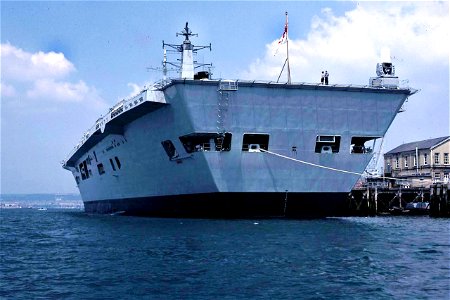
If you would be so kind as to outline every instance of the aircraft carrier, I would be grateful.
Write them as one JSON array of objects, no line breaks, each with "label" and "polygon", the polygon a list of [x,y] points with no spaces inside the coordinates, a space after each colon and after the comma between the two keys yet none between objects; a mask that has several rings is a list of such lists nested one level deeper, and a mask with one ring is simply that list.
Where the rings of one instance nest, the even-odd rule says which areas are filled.
[{"label": "aircraft carrier", "polygon": [[181,45],[163,44],[163,48],[180,53],[180,74],[178,79],[165,78],[168,63],[164,54],[164,79],[130,98],[119,102],[89,129],[63,163],[63,167],[72,173],[82,196],[86,213],[114,213],[166,217],[202,217],[213,218],[338,216],[346,214],[349,193],[373,157],[376,144],[380,142],[407,98],[417,91],[411,88],[401,87],[393,65],[389,62],[377,63],[377,77],[371,77],[367,86],[347,85],[333,85],[213,79],[208,71],[196,71],[195,52],[211,46],[194,46],[190,39],[193,35],[187,24],[179,35],[185,37]]}]

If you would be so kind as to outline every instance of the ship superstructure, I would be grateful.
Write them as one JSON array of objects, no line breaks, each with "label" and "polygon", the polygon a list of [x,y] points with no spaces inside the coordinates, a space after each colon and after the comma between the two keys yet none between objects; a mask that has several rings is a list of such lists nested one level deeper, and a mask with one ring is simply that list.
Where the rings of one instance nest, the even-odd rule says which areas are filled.
[{"label": "ship superstructure", "polygon": [[[62,165],[72,172],[83,199],[86,211],[96,213],[123,213],[137,215],[191,217],[299,217],[317,215],[343,215],[346,211],[348,194],[372,158],[375,142],[383,137],[405,100],[416,91],[410,88],[401,88],[392,73],[384,73],[373,79],[368,86],[342,85],[331,85],[212,79],[209,72],[202,71],[195,73],[194,52],[204,46],[195,47],[188,38],[193,36],[187,24],[182,34],[185,38],[182,45],[164,44],[181,53],[180,78],[165,80],[141,91],[138,95],[118,103],[88,131]],[[165,58],[163,64],[164,69],[167,63]]]}]

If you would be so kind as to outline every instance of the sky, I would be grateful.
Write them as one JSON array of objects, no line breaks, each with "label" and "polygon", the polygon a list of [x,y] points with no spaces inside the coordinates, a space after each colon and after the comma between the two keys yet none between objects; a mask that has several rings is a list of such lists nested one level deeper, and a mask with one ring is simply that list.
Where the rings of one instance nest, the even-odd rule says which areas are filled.
[{"label": "sky", "polygon": [[209,1],[179,2],[172,1],[122,2],[27,2],[1,1],[1,136],[0,193],[78,193],[72,174],[62,168],[60,162],[64,160],[88,128],[116,102],[131,95],[145,85],[161,79],[161,72],[154,69],[162,65],[162,40],[168,43],[181,43],[174,33],[181,31],[188,20],[191,31],[199,35],[192,39],[194,45],[212,45],[212,51],[205,50],[196,57],[199,62],[213,63],[213,77],[226,79],[277,80],[285,59],[284,52],[276,47],[284,29],[286,10],[289,15],[289,53],[292,82],[319,82],[321,71],[326,70],[330,73],[330,83],[366,85],[375,74],[375,66],[380,60],[382,49],[390,48],[390,56],[402,85],[415,88],[420,91],[408,99],[405,112],[399,113],[385,137],[382,152],[386,152],[403,143],[449,135],[449,82],[450,23],[448,1],[383,1],[379,2],[357,1]]}]

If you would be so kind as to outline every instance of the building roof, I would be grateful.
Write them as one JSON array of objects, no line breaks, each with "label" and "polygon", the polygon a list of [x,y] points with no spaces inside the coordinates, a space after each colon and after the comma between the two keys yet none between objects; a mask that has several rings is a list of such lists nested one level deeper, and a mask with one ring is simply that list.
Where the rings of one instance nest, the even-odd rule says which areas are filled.
[{"label": "building roof", "polygon": [[450,138],[450,136],[445,136],[443,137],[442,137],[412,142],[403,144],[391,150],[386,153],[387,155],[392,154],[403,153],[401,152],[415,151],[416,147],[419,149],[430,149],[446,140]]}]

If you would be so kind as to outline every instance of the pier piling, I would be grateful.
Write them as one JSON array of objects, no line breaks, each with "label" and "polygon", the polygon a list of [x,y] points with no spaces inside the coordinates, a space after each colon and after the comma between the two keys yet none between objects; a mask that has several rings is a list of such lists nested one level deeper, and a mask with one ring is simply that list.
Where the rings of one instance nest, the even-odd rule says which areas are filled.
[{"label": "pier piling", "polygon": [[376,186],[369,186],[362,188],[354,189],[349,195],[348,215],[353,216],[374,216],[383,214],[400,215],[411,215],[424,214],[433,217],[450,217],[450,209],[449,188],[450,184],[444,183],[436,183],[427,188],[423,187],[415,188],[388,188]]},{"label": "pier piling", "polygon": [[448,193],[449,184],[433,184],[430,188],[430,216],[435,217],[450,217],[450,201]]}]

